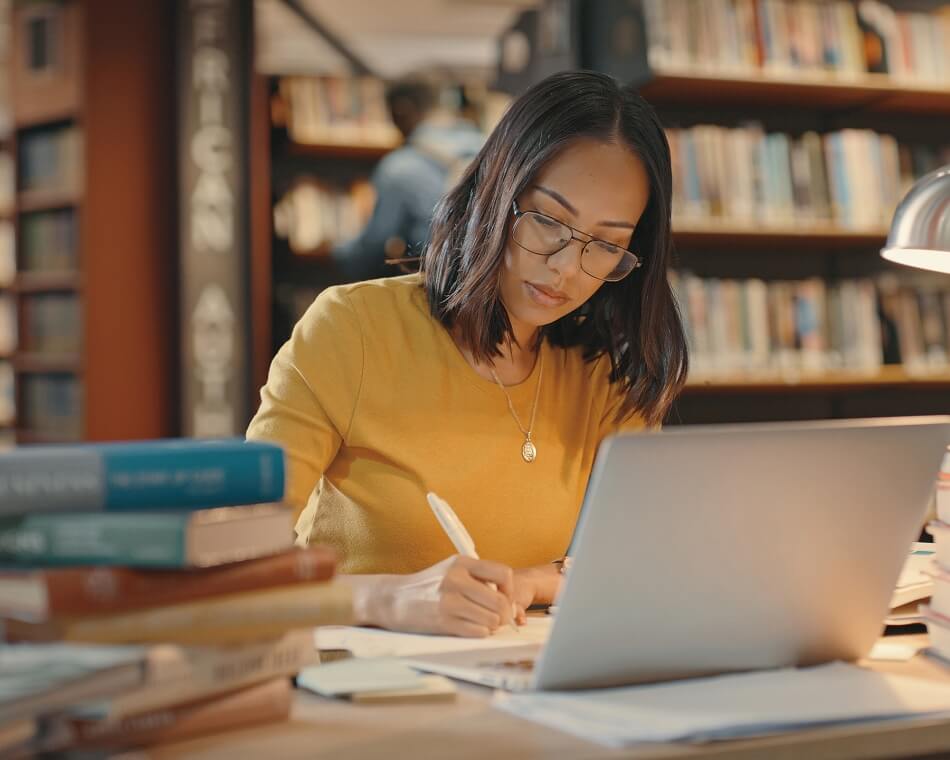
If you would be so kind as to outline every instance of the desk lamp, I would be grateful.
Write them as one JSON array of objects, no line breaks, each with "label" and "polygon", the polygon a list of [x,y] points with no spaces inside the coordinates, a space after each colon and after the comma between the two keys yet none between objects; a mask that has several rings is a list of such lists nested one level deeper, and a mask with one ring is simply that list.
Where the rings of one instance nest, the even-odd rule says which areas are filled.
[{"label": "desk lamp", "polygon": [[950,166],[946,166],[919,179],[911,188],[897,207],[890,228],[886,245],[881,251],[882,257],[893,262],[918,268],[946,273],[950,273]]}]

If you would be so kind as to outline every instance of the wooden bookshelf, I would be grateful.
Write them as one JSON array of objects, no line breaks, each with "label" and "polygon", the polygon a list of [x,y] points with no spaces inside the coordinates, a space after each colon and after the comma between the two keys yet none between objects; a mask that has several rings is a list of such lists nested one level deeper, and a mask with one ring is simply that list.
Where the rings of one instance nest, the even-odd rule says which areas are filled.
[{"label": "wooden bookshelf", "polygon": [[721,223],[713,221],[700,223],[673,219],[673,235],[677,242],[694,246],[710,246],[735,245],[745,247],[763,247],[800,248],[804,245],[828,249],[879,248],[886,242],[887,230],[853,230],[832,225],[822,225],[806,224],[799,226],[741,225],[725,221]]},{"label": "wooden bookshelf", "polygon": [[805,71],[789,72],[787,76],[769,75],[713,73],[685,68],[681,70],[655,71],[649,79],[645,77],[639,91],[650,103],[695,105],[705,103],[718,105],[745,106],[754,103],[758,106],[796,106],[840,112],[862,109],[881,113],[943,115],[950,115],[950,88],[910,81],[898,82],[888,75],[869,74],[849,79]]},{"label": "wooden bookshelf", "polygon": [[16,428],[16,440],[18,445],[46,445],[79,442],[81,438],[62,434],[22,428]]},{"label": "wooden bookshelf", "polygon": [[323,159],[359,160],[376,161],[395,149],[398,145],[353,144],[332,142],[316,143],[303,143],[290,141],[287,146],[288,153],[297,156],[306,156]]},{"label": "wooden bookshelf", "polygon": [[817,392],[844,393],[855,391],[892,388],[915,389],[950,389],[950,369],[932,373],[911,373],[899,366],[885,366],[881,370],[871,373],[841,371],[816,374],[772,374],[750,373],[746,375],[698,378],[689,381],[684,392],[689,394],[756,393]]},{"label": "wooden bookshelf", "polygon": [[13,365],[16,372],[26,374],[66,373],[79,375],[82,370],[82,361],[78,355],[62,355],[38,353],[18,352],[13,359]]},{"label": "wooden bookshelf", "polygon": [[81,195],[74,191],[55,190],[53,191],[25,191],[18,194],[17,206],[20,213],[27,213],[56,210],[77,207],[81,202]]},{"label": "wooden bookshelf", "polygon": [[[18,272],[10,291],[17,300],[20,349],[9,358],[16,374],[17,443],[53,443],[63,440],[123,440],[165,437],[176,433],[174,345],[174,249],[174,106],[174,15],[173,3],[139,4],[116,0],[64,0],[54,3],[14,2],[11,29],[16,64],[10,70],[15,130],[9,144],[17,159],[16,231]],[[29,151],[16,151],[26,140],[67,129],[75,133],[57,147],[50,165],[23,166]],[[42,352],[30,344],[30,336],[45,334],[74,311],[79,323],[55,338],[76,341],[73,353]],[[47,17],[52,34],[34,50],[37,17]],[[73,271],[27,269],[42,260],[76,264]],[[40,312],[40,301],[66,304],[62,311]],[[28,322],[40,315],[50,322],[41,328]],[[28,234],[24,231],[26,214],[37,227]],[[49,391],[52,383],[63,384],[64,390]]]},{"label": "wooden bookshelf", "polygon": [[81,274],[77,272],[36,272],[22,272],[18,274],[13,289],[19,293],[66,292],[80,290],[82,282]]}]

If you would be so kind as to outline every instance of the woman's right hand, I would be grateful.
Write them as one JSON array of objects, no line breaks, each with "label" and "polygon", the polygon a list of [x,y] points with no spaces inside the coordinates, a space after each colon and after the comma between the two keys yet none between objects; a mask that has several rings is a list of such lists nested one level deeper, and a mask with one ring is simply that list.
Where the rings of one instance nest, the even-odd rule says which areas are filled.
[{"label": "woman's right hand", "polygon": [[[354,587],[354,602],[358,623],[378,626],[392,630],[469,637],[485,637],[512,620],[514,592],[513,572],[511,567],[495,562],[456,555],[415,574],[375,576],[348,576]],[[520,620],[524,620],[524,610],[518,608],[513,614]],[[495,584],[497,591],[488,584]]]}]

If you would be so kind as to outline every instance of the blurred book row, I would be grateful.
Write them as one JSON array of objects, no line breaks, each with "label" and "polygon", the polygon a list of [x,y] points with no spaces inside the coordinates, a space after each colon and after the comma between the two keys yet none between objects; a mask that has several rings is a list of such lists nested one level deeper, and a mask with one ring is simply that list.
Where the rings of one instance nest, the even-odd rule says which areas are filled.
[{"label": "blurred book row", "polygon": [[287,718],[291,699],[289,678],[316,659],[313,626],[350,622],[351,604],[348,587],[332,582],[336,558],[322,547],[293,548],[292,511],[280,503],[284,490],[284,453],[276,446],[240,441],[162,441],[156,442],[19,449],[0,459],[0,616],[7,645],[0,649],[0,749],[60,752],[69,749],[119,750]]},{"label": "blurred book row", "polygon": [[78,247],[76,212],[72,209],[58,209],[24,214],[20,218],[20,233],[21,239],[20,266],[22,272],[74,272],[78,270],[76,252]]},{"label": "blurred book row", "polygon": [[674,215],[686,225],[720,221],[749,226],[762,223],[773,225],[832,224],[845,229],[878,231],[887,227],[899,200],[915,179],[950,162],[950,145],[939,149],[899,144],[893,136],[862,129],[846,129],[821,135],[810,131],[797,138],[783,133],[768,133],[759,125],[753,124],[735,129],[709,125],[667,130],[673,165]]},{"label": "blurred book row", "polygon": [[75,126],[46,127],[21,134],[18,143],[18,165],[17,169],[19,190],[28,193],[76,193],[81,186],[82,150],[81,130]]},{"label": "blurred book row", "polygon": [[277,112],[272,114],[273,123],[286,125],[290,138],[300,144],[332,144],[394,147],[402,140],[390,117],[385,98],[385,87],[383,81],[372,77],[293,77],[280,78],[278,98],[273,99],[272,106]]},{"label": "blurred book row", "polygon": [[51,441],[73,441],[81,439],[83,415],[82,392],[81,380],[74,374],[66,372],[25,373],[19,376],[19,393],[20,405],[16,410],[18,426],[30,431],[42,440]]},{"label": "blurred book row", "polygon": [[803,73],[828,74],[845,81],[870,73],[888,74],[900,83],[940,84],[950,81],[950,7],[945,5],[936,11],[901,11],[876,0],[830,0],[823,2],[816,0],[645,0],[649,64],[656,70],[697,69],[735,75],[763,73],[798,78]]},{"label": "blurred book row", "polygon": [[703,279],[688,272],[672,272],[671,282],[685,325],[690,348],[691,378],[761,374],[793,376],[843,370],[872,374],[886,364],[900,364],[909,374],[925,374],[950,370],[950,286],[916,285],[901,282],[891,274],[872,279],[843,280],[830,283],[818,278],[794,281],[766,281],[759,279]]},{"label": "blurred book row", "polygon": [[304,255],[325,252],[330,246],[357,236],[372,214],[375,196],[372,185],[365,179],[352,182],[348,187],[334,186],[311,179],[301,179],[294,183],[274,207],[274,231],[277,236],[286,240],[293,253]]}]

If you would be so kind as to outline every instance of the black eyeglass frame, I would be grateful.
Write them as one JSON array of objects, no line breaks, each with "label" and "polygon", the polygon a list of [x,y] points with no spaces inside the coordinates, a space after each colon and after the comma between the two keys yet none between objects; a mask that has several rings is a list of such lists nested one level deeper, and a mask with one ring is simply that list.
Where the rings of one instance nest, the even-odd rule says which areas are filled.
[{"label": "black eyeglass frame", "polygon": [[[589,235],[568,225],[560,220],[537,211],[531,210],[520,210],[516,200],[512,202],[512,209],[516,224],[525,214],[534,214],[561,226],[571,231],[571,236],[558,250],[548,253],[543,253],[535,251],[527,247],[514,238],[514,226],[512,230],[512,239],[515,244],[532,254],[547,257],[552,256],[562,251],[574,240],[584,244],[581,252],[580,261],[581,268],[587,275],[604,282],[618,282],[623,280],[637,269],[643,266],[643,260],[636,254],[628,249]],[[592,274],[583,268],[584,253],[591,242],[596,242],[623,250],[627,254],[634,259],[634,266],[617,279],[609,279]],[[587,236],[588,240],[577,237],[576,233]]]}]

